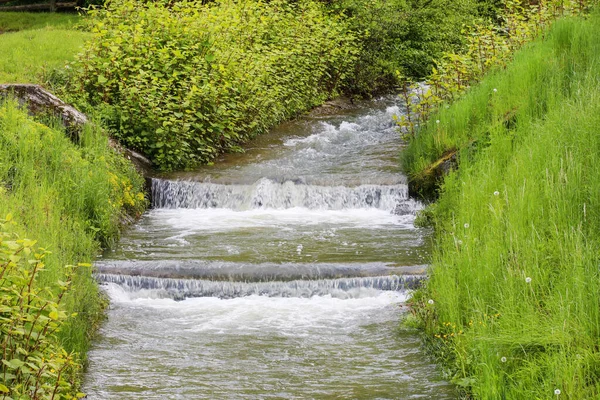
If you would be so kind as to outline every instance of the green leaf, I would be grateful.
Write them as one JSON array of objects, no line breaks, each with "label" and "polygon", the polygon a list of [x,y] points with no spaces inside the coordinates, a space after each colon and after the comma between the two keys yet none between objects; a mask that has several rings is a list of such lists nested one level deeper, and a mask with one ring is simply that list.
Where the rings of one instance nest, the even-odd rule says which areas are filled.
[{"label": "green leaf", "polygon": [[1,384],[0,385],[0,392],[5,393],[9,393],[10,391],[5,385]]},{"label": "green leaf", "polygon": [[2,360],[2,363],[11,369],[17,369],[24,365],[24,363],[22,360],[16,359],[9,360],[11,361]]},{"label": "green leaf", "polygon": [[48,316],[53,320],[57,320],[59,316],[57,312],[55,311],[51,311],[53,312],[50,312]]},{"label": "green leaf", "polygon": [[99,84],[103,84],[107,82],[108,81],[106,77],[102,75],[99,75],[97,79]]}]

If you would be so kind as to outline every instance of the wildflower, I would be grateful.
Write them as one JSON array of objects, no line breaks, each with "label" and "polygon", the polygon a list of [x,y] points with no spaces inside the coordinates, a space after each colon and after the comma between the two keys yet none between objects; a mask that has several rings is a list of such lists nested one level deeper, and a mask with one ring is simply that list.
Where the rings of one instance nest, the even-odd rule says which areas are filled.
[{"label": "wildflower", "polygon": [[499,191],[494,191],[493,195],[494,193],[494,196],[499,196],[500,192],[499,194]]},{"label": "wildflower", "polygon": [[463,244],[462,240],[458,240],[457,244],[458,242],[458,245],[462,245]]},{"label": "wildflower", "polygon": [[439,124],[440,122],[440,120],[436,120],[436,124]]},{"label": "wildflower", "polygon": [[496,93],[497,91],[496,87],[495,89],[494,87],[493,92]]},{"label": "wildflower", "polygon": [[464,226],[465,229],[468,229],[470,225],[467,223],[465,223]]},{"label": "wildflower", "polygon": [[433,299],[429,299],[428,302],[428,304],[433,305],[434,304],[434,300]]},{"label": "wildflower", "polygon": [[504,363],[508,360],[507,359],[506,357],[501,357],[501,362]]},{"label": "wildflower", "polygon": [[526,277],[525,279],[526,283],[531,283],[532,279],[531,277]]},{"label": "wildflower", "polygon": [[554,392],[555,395],[557,396],[561,394],[561,393],[560,389],[555,389]]}]

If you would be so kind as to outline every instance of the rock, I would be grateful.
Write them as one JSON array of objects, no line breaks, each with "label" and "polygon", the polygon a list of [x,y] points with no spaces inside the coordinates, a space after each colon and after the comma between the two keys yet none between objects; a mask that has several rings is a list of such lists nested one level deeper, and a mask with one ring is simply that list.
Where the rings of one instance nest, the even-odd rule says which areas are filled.
[{"label": "rock", "polygon": [[87,117],[73,107],[67,104],[54,95],[44,89],[40,85],[26,84],[4,84],[0,86],[0,96],[5,97],[13,95],[21,105],[26,106],[32,115],[36,115],[46,113],[50,113],[60,118],[70,134],[77,135],[80,131],[82,126],[88,122]]},{"label": "rock", "polygon": [[396,206],[392,212],[393,214],[401,216],[405,215],[409,215],[413,213],[411,206],[407,203],[401,203],[397,205]]},{"label": "rock", "polygon": [[309,116],[314,117],[332,115],[339,113],[340,111],[352,109],[356,108],[356,106],[350,98],[340,97],[333,100],[328,101],[319,106],[316,107],[309,112]]}]

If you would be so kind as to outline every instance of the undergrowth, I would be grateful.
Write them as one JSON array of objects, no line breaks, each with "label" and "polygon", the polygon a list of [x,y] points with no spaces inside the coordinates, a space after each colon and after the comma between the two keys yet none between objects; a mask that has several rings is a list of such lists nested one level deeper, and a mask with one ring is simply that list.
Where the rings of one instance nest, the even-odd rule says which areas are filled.
[{"label": "undergrowth", "polygon": [[484,399],[590,399],[600,397],[600,279],[598,251],[600,247],[600,166],[597,161],[600,151],[600,14],[596,13],[588,18],[571,18],[555,23],[546,36],[525,47],[505,69],[495,71],[453,105],[439,110],[411,142],[407,159],[409,170],[418,171],[444,149],[459,148],[459,168],[445,177],[438,202],[426,211],[436,228],[436,238],[429,282],[413,296],[413,309],[427,335],[429,345],[447,368],[454,383],[462,387],[466,396]]}]

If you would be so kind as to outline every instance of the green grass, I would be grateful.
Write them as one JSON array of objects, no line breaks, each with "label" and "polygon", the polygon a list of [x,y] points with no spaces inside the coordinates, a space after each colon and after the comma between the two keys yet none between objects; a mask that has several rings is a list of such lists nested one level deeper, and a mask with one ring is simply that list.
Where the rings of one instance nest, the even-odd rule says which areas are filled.
[{"label": "green grass", "polygon": [[410,146],[404,160],[406,168],[414,174],[449,148],[459,148],[459,169],[445,178],[439,200],[427,212],[436,227],[436,239],[429,281],[414,297],[415,311],[426,332],[429,344],[452,374],[454,380],[476,399],[600,399],[600,259],[600,13],[586,19],[576,18],[557,22],[544,40],[539,40],[517,54],[514,62],[505,70],[497,72],[472,89],[467,97],[431,118],[441,122],[424,127]]},{"label": "green grass", "polygon": [[[16,224],[12,229],[21,237],[37,240],[39,246],[53,252],[46,259],[46,269],[42,274],[41,284],[47,284],[63,278],[65,265],[92,262],[98,253],[101,245],[107,245],[118,238],[121,217],[125,209],[132,213],[139,213],[145,204],[142,193],[143,181],[128,162],[109,147],[106,136],[98,129],[87,127],[82,134],[79,144],[74,144],[61,128],[51,128],[33,120],[13,102],[0,102],[0,219],[11,213]],[[64,303],[67,311],[80,313],[60,333],[62,344],[69,350],[74,350],[84,356],[94,324],[102,314],[102,305],[89,268],[80,268],[72,290]]]},{"label": "green grass", "polygon": [[84,42],[91,37],[90,33],[72,30],[51,28],[28,30],[0,35],[0,77],[0,83],[46,83],[48,79],[55,69],[63,68],[67,62],[73,60],[75,55],[82,49]]},{"label": "green grass", "polygon": [[0,11],[0,32],[40,29],[50,27],[65,29],[69,29],[74,27],[81,22],[82,18],[78,15],[72,14],[42,13],[20,12],[12,12]]}]

